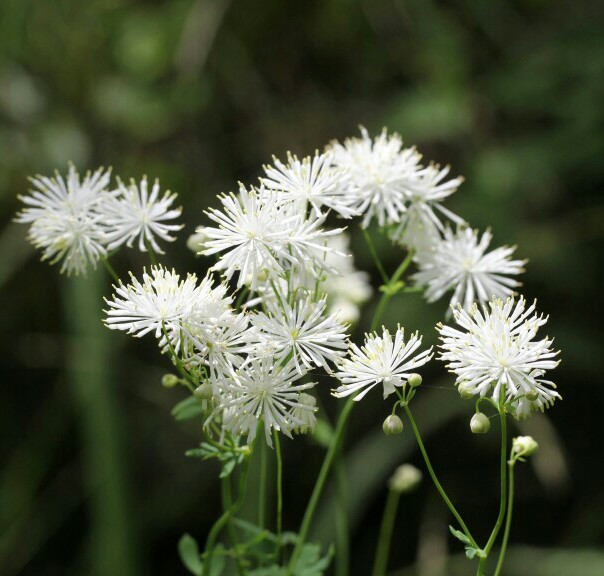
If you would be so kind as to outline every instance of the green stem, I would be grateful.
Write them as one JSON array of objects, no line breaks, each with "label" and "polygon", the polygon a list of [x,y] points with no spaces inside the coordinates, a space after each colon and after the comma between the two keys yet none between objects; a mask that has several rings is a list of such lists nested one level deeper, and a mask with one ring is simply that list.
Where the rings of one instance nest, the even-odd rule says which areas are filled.
[{"label": "green stem", "polygon": [[[377,307],[371,324],[370,331],[375,331],[381,322],[390,301],[393,295],[390,291],[386,290],[383,294],[381,299]],[[396,270],[388,282],[386,288],[391,288],[397,282],[398,282],[411,263],[413,258],[413,251],[410,251],[406,257]]]},{"label": "green stem", "polygon": [[400,492],[391,489],[388,494],[381,525],[380,530],[378,543],[372,575],[375,576],[386,576],[388,559],[396,514],[400,497]]},{"label": "green stem", "polygon": [[213,526],[208,535],[205,546],[205,552],[207,555],[203,564],[203,569],[202,576],[209,576],[211,573],[211,567],[214,549],[216,540],[224,526],[228,524],[233,516],[238,510],[242,503],[245,496],[245,492],[247,481],[247,474],[249,467],[249,459],[246,459],[239,479],[239,492],[237,500],[229,509],[225,510],[218,520]]},{"label": "green stem", "polygon": [[305,542],[315,510],[322,492],[325,483],[335,457],[339,450],[346,425],[354,404],[354,400],[349,398],[343,408],[335,428],[334,436],[326,455],[321,468],[315,485],[306,509],[300,529],[297,542],[295,546],[289,563],[287,572],[288,576],[292,574],[301,552],[302,547]]},{"label": "green stem", "polygon": [[[237,536],[230,516],[227,525],[230,543],[235,552],[234,556],[238,575],[243,576],[245,573],[245,569],[237,551],[238,543]],[[222,479],[221,485],[223,508],[224,513],[233,507],[230,480],[230,476],[227,476]]]},{"label": "green stem", "polygon": [[507,430],[506,413],[505,408],[500,405],[498,408],[501,422],[501,444],[500,467],[500,480],[501,484],[500,491],[500,508],[497,520],[489,539],[484,549],[485,554],[488,555],[496,539],[504,519],[506,510],[507,480],[506,455],[507,455]]},{"label": "green stem", "polygon": [[110,263],[107,257],[101,258],[101,260],[110,275],[117,284],[120,284],[120,279],[112,265]]},{"label": "green stem", "polygon": [[275,429],[274,431],[275,451],[277,466],[277,546],[277,559],[279,559],[280,555],[282,535],[282,521],[283,499],[283,492],[282,494],[283,486],[282,479],[283,475],[282,468],[282,455],[279,434]]},{"label": "green stem", "polygon": [[515,460],[511,459],[508,463],[509,475],[508,504],[507,505],[507,514],[502,543],[495,571],[493,576],[499,576],[503,565],[508,543],[512,519],[514,492],[514,474]]},{"label": "green stem", "polygon": [[372,257],[375,264],[382,278],[382,280],[386,285],[389,281],[389,278],[380,260],[370,235],[367,229],[363,228],[362,231],[363,235]]},{"label": "green stem", "polygon": [[486,564],[486,557],[482,557],[480,558],[479,559],[479,563],[477,571],[477,576],[484,576],[484,572]]},{"label": "green stem", "polygon": [[448,508],[456,519],[463,531],[470,541],[473,547],[479,548],[462,518],[455,508],[439,481],[434,471],[421,438],[419,431],[408,405],[404,404],[404,409],[409,419],[419,447],[429,473],[434,484]]},{"label": "green stem", "polygon": [[259,448],[260,464],[259,492],[258,505],[258,525],[262,530],[265,526],[266,498],[267,486],[267,447],[264,442],[260,442]]},{"label": "green stem", "polygon": [[147,240],[145,240],[145,245],[147,249],[149,256],[150,262],[152,267],[157,266],[158,262],[157,256],[155,252],[152,247],[151,243]]}]

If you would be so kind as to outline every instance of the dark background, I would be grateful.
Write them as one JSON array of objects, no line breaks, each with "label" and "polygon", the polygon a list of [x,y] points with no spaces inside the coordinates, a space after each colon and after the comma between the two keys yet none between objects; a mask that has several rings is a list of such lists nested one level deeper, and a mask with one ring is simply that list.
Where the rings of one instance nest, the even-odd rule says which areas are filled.
[{"label": "dark background", "polygon": [[[0,266],[2,357],[0,438],[0,575],[183,575],[175,543],[185,531],[202,540],[218,512],[217,467],[182,456],[200,438],[197,424],[174,422],[169,410],[183,395],[160,387],[161,376],[169,367],[151,342],[107,332],[100,323],[102,296],[110,293],[109,281],[101,272],[84,279],[66,279],[43,263],[25,241],[26,228],[11,222],[30,174],[63,171],[71,160],[82,170],[109,164],[123,178],[160,177],[163,185],[179,193],[187,225],[165,259],[179,270],[204,272],[206,265],[186,249],[184,243],[217,193],[235,189],[237,180],[254,181],[272,154],[309,154],[332,139],[355,135],[360,123],[375,133],[385,126],[467,179],[448,206],[482,229],[492,225],[495,244],[518,244],[517,256],[529,259],[522,292],[551,317],[547,330],[562,351],[562,363],[553,376],[564,399],[543,417],[535,417],[514,431],[533,434],[543,446],[538,458],[518,469],[517,499],[507,575],[604,574],[604,485],[602,481],[602,348],[601,329],[604,150],[604,46],[600,1],[364,0],[233,1],[223,0],[0,0]],[[435,362],[424,373],[426,387],[416,399],[417,414],[441,477],[480,539],[485,539],[497,513],[497,425],[487,437],[473,437],[466,427],[472,408],[458,399],[442,366]],[[375,394],[355,410],[346,450],[353,575],[369,574],[389,476],[399,462],[410,461],[421,467],[408,427],[403,437],[384,438],[379,425],[390,408]],[[473,572],[459,559],[460,547],[448,537],[446,511],[427,481],[415,494],[402,498],[391,559],[392,568],[429,576]],[[285,441],[285,527],[296,530],[323,453],[307,438]],[[436,343],[433,325],[443,317],[447,303],[425,304],[419,294],[394,299],[387,319],[424,332],[429,343]],[[314,538],[327,544],[334,536],[331,492],[327,492]],[[121,275],[142,270],[143,257],[130,251],[114,262]],[[377,236],[383,260],[392,271],[404,255]],[[355,236],[358,266],[378,278],[360,238]],[[322,396],[330,417],[336,409],[325,381]],[[253,516],[255,481],[245,513]],[[367,305],[364,317],[370,317],[375,300]]]}]

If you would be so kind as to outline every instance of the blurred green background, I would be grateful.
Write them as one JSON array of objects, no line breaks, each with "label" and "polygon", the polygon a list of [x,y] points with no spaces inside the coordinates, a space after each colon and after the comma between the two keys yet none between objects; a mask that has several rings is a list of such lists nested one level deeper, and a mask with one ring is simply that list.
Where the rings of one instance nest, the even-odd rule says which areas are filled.
[{"label": "blurred green background", "polygon": [[[160,377],[169,367],[151,342],[106,332],[100,322],[102,296],[110,293],[109,281],[102,273],[71,280],[42,263],[25,240],[26,228],[11,222],[30,174],[64,171],[69,160],[83,170],[105,164],[123,177],[159,177],[164,186],[179,193],[187,226],[165,260],[181,271],[204,271],[206,265],[185,248],[185,241],[218,193],[235,189],[237,180],[254,181],[272,154],[309,154],[332,139],[356,134],[359,123],[375,132],[386,126],[467,181],[447,205],[481,229],[492,225],[496,244],[518,244],[518,256],[529,259],[523,292],[551,317],[547,329],[562,351],[563,362],[553,375],[565,400],[516,430],[535,435],[543,447],[538,458],[518,471],[517,500],[507,575],[604,575],[603,384],[601,295],[604,216],[604,36],[602,4],[596,0],[553,1],[541,0],[265,0],[253,2],[221,0],[0,0],[0,270],[3,398],[0,403],[0,575],[184,575],[175,547],[183,531],[202,539],[219,511],[215,465],[184,458],[183,453],[199,441],[196,425],[174,422],[169,411],[182,395],[160,388]],[[416,399],[416,411],[441,478],[482,540],[498,512],[497,429],[486,438],[469,435],[467,424],[472,408],[457,397],[442,366],[434,364],[423,374],[428,385]],[[389,475],[404,460],[420,464],[410,434],[386,439],[379,428],[388,408],[377,396],[355,411],[345,456],[353,575],[369,574]],[[392,573],[430,576],[471,573],[446,529],[450,518],[426,481],[415,494],[402,498],[391,559]],[[286,443],[285,528],[297,529],[323,450],[303,437]],[[389,318],[436,340],[433,325],[443,317],[446,302],[426,306],[419,295],[407,295],[392,302]],[[313,538],[326,543],[334,539],[333,496],[328,490]],[[143,257],[130,251],[114,263],[121,274],[142,269]],[[377,237],[384,260],[393,271],[403,254]],[[376,275],[362,242],[355,236],[358,266]],[[336,412],[325,382],[322,396],[330,417]]]}]

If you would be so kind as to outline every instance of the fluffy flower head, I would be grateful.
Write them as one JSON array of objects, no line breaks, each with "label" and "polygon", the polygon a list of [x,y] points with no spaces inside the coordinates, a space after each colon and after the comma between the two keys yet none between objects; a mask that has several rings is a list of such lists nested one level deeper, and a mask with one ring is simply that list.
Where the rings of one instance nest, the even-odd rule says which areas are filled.
[{"label": "fluffy flower head", "polygon": [[422,342],[422,338],[416,333],[412,334],[409,340],[405,343],[404,330],[398,327],[393,337],[387,329],[383,327],[381,336],[376,333],[366,335],[365,344],[360,348],[355,344],[351,344],[350,351],[350,357],[342,360],[336,376],[342,383],[332,394],[340,398],[358,393],[353,400],[359,401],[373,388],[379,384],[383,385],[384,398],[395,392],[395,387],[401,387],[406,384],[409,377],[416,369],[429,361],[432,357],[431,349],[415,354]]},{"label": "fluffy flower head", "polygon": [[536,339],[539,328],[547,322],[547,318],[535,314],[535,304],[528,306],[522,297],[517,300],[510,298],[505,301],[496,298],[486,306],[473,306],[468,312],[460,307],[453,311],[454,319],[460,329],[444,325],[437,326],[441,337],[441,360],[448,362],[447,368],[457,376],[456,385],[463,385],[465,391],[481,396],[491,396],[496,402],[500,402],[500,395],[504,396],[507,402],[512,402],[516,417],[527,417],[532,410],[542,410],[552,404],[559,396],[553,383],[542,378],[546,371],[555,368],[559,363],[555,358],[559,353],[552,350],[553,341],[548,338]]}]

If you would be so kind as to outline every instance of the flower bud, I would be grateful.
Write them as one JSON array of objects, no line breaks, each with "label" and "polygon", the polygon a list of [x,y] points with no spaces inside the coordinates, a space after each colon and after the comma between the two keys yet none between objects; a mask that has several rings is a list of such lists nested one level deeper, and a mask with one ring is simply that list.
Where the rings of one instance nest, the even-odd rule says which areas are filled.
[{"label": "flower bud", "polygon": [[536,389],[532,389],[525,394],[525,398],[529,401],[533,402],[537,400],[539,396],[539,394],[537,390]]},{"label": "flower bud", "polygon": [[398,467],[390,479],[388,484],[390,489],[399,493],[410,492],[418,486],[422,478],[422,472],[414,466],[410,464],[404,464]]},{"label": "flower bud", "polygon": [[194,234],[190,235],[186,243],[188,249],[198,254],[205,248],[205,243],[208,239],[203,226],[197,228]]},{"label": "flower bud", "polygon": [[490,428],[490,422],[488,417],[484,413],[478,412],[471,418],[470,426],[472,433],[477,434],[484,434],[488,432]]},{"label": "flower bud", "polygon": [[423,380],[421,375],[416,373],[413,373],[409,376],[408,381],[409,385],[413,388],[415,388],[421,385],[422,381]]},{"label": "flower bud", "polygon": [[458,391],[460,395],[463,399],[469,399],[473,397],[474,397],[474,393],[467,382],[465,382],[458,385]]},{"label": "flower bud", "polygon": [[390,414],[385,420],[382,427],[384,432],[387,436],[396,435],[402,433],[403,429],[403,423],[401,418],[394,414]]},{"label": "flower bud", "polygon": [[537,442],[530,436],[520,436],[513,439],[512,444],[512,453],[517,457],[522,457],[529,456],[533,454],[538,450],[539,446]]},{"label": "flower bud", "polygon": [[211,400],[213,397],[213,393],[211,385],[207,382],[204,383],[197,387],[194,392],[194,396],[199,399],[207,400]]},{"label": "flower bud", "polygon": [[175,387],[178,383],[179,380],[177,376],[173,374],[167,373],[169,374],[165,374],[162,378],[162,386],[169,389]]}]

